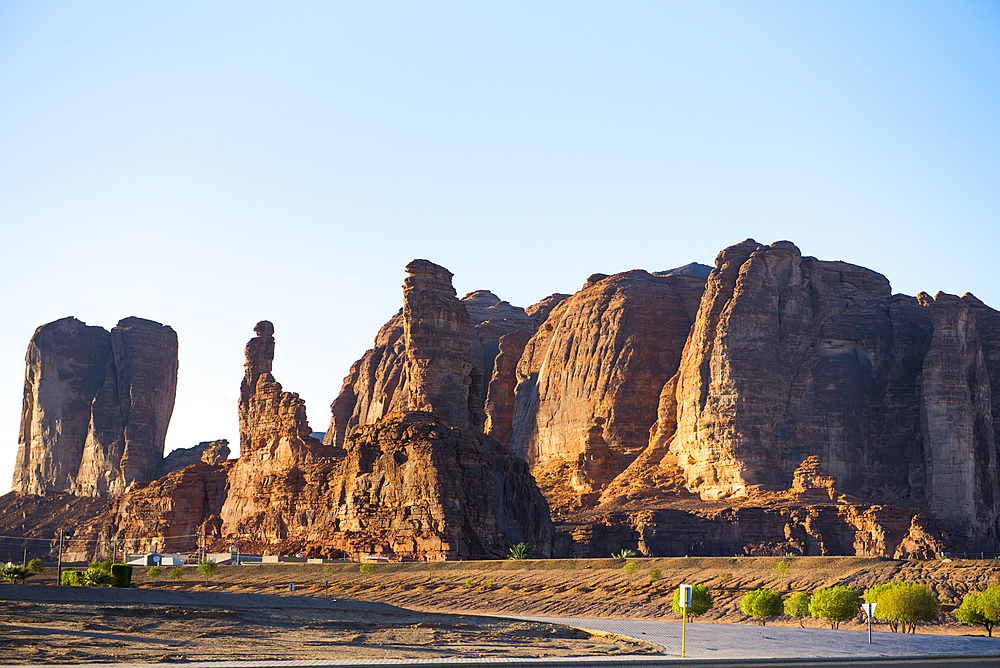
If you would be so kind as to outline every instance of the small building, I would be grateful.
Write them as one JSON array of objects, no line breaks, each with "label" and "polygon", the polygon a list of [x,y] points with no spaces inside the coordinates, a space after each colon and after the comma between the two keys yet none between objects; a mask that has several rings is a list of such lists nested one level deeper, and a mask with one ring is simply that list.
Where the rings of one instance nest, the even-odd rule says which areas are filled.
[{"label": "small building", "polygon": [[150,553],[128,554],[126,563],[129,565],[150,567],[155,566],[183,566],[190,556],[178,553],[167,554],[151,552]]}]

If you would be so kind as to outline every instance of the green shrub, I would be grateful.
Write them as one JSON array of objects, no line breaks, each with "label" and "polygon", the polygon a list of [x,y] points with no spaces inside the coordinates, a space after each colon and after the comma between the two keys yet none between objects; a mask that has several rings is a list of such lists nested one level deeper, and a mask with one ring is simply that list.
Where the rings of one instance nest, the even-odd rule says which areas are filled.
[{"label": "green shrub", "polygon": [[36,558],[29,561],[27,565],[27,570],[33,574],[38,574],[43,573],[44,569],[42,561],[40,558]]},{"label": "green shrub", "polygon": [[113,586],[119,588],[128,588],[132,586],[132,578],[133,568],[131,565],[121,564],[113,564],[111,568],[111,574],[114,582]]},{"label": "green shrub", "polygon": [[765,626],[767,618],[781,615],[783,610],[781,595],[776,591],[764,588],[747,592],[741,599],[740,606],[743,613],[754,618],[760,625]]},{"label": "green shrub", "polygon": [[377,569],[377,564],[370,562],[366,562],[361,564],[359,569],[360,573],[366,576],[374,575]]},{"label": "green shrub", "polygon": [[93,561],[89,563],[89,569],[97,569],[105,572],[111,575],[111,568],[114,561],[110,559],[103,561]]},{"label": "green shrub", "polygon": [[522,542],[512,546],[510,549],[508,559],[511,560],[517,560],[534,559],[538,556],[536,551],[531,544]]},{"label": "green shrub", "polygon": [[964,597],[960,606],[956,609],[954,614],[960,622],[973,626],[982,625],[986,629],[988,636],[992,638],[992,631],[994,627],[1000,620],[1000,584],[996,584],[978,594],[970,593]]},{"label": "green shrub", "polygon": [[81,578],[84,586],[93,587],[111,587],[114,583],[114,579],[112,575],[99,567],[91,567],[82,573]]},{"label": "green shrub", "polygon": [[484,589],[489,590],[491,590],[497,587],[497,582],[495,578],[490,578],[484,586]]},{"label": "green shrub", "polygon": [[804,627],[803,618],[809,614],[809,605],[810,595],[802,592],[798,592],[792,594],[785,599],[784,604],[784,613],[799,620],[800,627]]},{"label": "green shrub", "polygon": [[62,585],[71,586],[85,586],[83,579],[83,571],[72,570],[68,570],[62,572],[61,583]]},{"label": "green shrub", "polygon": [[174,567],[176,568],[171,569],[167,577],[170,580],[176,580],[182,578],[183,574],[183,569],[179,567]]},{"label": "green shrub", "polygon": [[[686,612],[690,616],[700,616],[713,607],[713,599],[711,594],[705,585],[693,585],[692,598],[692,607]],[[685,611],[680,606],[680,589],[676,589],[673,597],[672,606],[673,611],[679,615],[683,615]]]},{"label": "green shrub", "polygon": [[155,579],[161,576],[163,572],[159,566],[150,567],[146,572],[147,577]]},{"label": "green shrub", "polygon": [[632,562],[627,562],[623,567],[623,573],[628,577],[632,577],[638,572],[639,568],[639,564]]},{"label": "green shrub", "polygon": [[917,621],[935,621],[939,614],[939,602],[933,592],[927,586],[904,582],[893,582],[874,586],[865,592],[865,601],[876,604],[875,617],[889,622],[891,630],[896,633],[901,627],[903,632],[914,633]]},{"label": "green shrub", "polygon": [[8,562],[0,571],[0,578],[9,582],[14,583],[20,579],[23,585],[27,578],[31,577],[36,574],[31,572],[25,567]]},{"label": "green shrub", "polygon": [[724,584],[732,580],[734,576],[731,572],[721,572],[717,577],[717,579],[720,584]]},{"label": "green shrub", "polygon": [[791,562],[787,560],[783,560],[776,563],[775,570],[780,578],[790,577],[790,570]]},{"label": "green shrub", "polygon": [[843,586],[837,586],[829,588],[821,589],[812,594],[809,604],[809,612],[813,617],[826,619],[830,624],[832,629],[838,629],[841,622],[851,619],[859,614],[860,598],[856,590]]},{"label": "green shrub", "polygon": [[616,559],[626,559],[638,557],[638,553],[636,551],[629,549],[622,549],[617,553],[613,553],[611,556]]},{"label": "green shrub", "polygon": [[470,589],[473,588],[474,584],[471,578],[467,578],[463,584],[463,585],[466,589]]},{"label": "green shrub", "polygon": [[660,568],[653,568],[649,574],[649,579],[650,583],[656,582],[662,579],[662,574]]}]

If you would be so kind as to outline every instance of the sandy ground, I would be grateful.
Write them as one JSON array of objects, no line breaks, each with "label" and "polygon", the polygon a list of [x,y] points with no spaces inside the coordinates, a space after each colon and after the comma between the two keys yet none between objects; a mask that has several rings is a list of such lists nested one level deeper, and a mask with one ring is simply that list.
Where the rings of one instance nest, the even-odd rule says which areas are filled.
[{"label": "sandy ground", "polygon": [[[950,614],[966,592],[981,590],[1000,576],[996,561],[895,561],[886,559],[791,557],[788,577],[776,570],[777,557],[635,559],[627,570],[622,559],[380,564],[373,575],[361,574],[358,564],[222,566],[207,582],[188,566],[179,580],[146,577],[143,568],[135,571],[136,588],[124,590],[54,587],[52,568],[28,586],[0,584],[0,663],[196,660],[243,658],[410,658],[448,656],[551,656],[658,652],[658,646],[615,636],[604,637],[557,625],[514,621],[473,615],[506,614],[674,620],[669,601],[680,582],[707,584],[717,603],[700,620],[727,623],[750,623],[739,610],[739,600],[745,591],[765,586],[787,593],[843,584],[863,590],[878,583],[900,580],[928,584],[944,601],[940,622],[919,625],[918,633],[984,635],[982,629],[962,625]],[[768,625],[799,625],[795,619],[777,618]],[[840,628],[866,629],[860,617]],[[806,619],[805,627],[825,628],[822,620]],[[658,568],[660,580],[649,578]]]},{"label": "sandy ground", "polygon": [[301,595],[286,596],[206,590],[179,590],[139,588],[124,590],[59,587],[39,585],[0,585],[0,664],[42,664],[104,662],[146,662],[214,660],[476,657],[503,656],[575,656],[595,654],[649,654],[663,651],[660,646],[607,634],[596,634],[561,625],[477,616],[416,612],[385,604]]}]

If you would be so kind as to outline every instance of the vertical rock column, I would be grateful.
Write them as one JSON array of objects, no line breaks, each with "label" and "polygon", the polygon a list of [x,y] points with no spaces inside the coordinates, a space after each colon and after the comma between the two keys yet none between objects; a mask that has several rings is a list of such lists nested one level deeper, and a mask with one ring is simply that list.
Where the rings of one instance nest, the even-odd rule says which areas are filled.
[{"label": "vertical rock column", "polygon": [[470,319],[465,306],[457,297],[451,282],[452,274],[445,268],[425,260],[414,260],[405,268],[409,274],[404,283],[404,308],[403,312],[406,354],[406,373],[410,390],[408,405],[409,410],[434,412],[452,426],[465,428],[481,426],[476,408],[481,400],[478,396],[471,396],[473,362],[470,350]]}]

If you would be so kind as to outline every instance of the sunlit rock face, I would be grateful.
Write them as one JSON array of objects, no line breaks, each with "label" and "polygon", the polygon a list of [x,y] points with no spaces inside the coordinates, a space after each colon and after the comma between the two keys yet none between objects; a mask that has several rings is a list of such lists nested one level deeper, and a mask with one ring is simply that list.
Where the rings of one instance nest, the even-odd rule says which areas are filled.
[{"label": "sunlit rock face", "polygon": [[518,363],[510,446],[536,469],[566,464],[572,487],[582,494],[595,493],[628,466],[648,443],[650,425],[656,421],[659,395],[666,381],[676,372],[705,281],[704,277],[682,274],[655,275],[639,270],[608,276],[592,275],[582,290],[560,303],[526,345]]},{"label": "sunlit rock face", "polygon": [[41,326],[34,334],[27,350],[23,409],[13,490],[22,494],[47,494],[67,491],[84,496],[119,495],[132,484],[145,484],[157,476],[162,459],[167,429],[174,405],[177,374],[177,336],[171,328],[149,320],[132,317],[124,319],[110,332],[69,317]]}]

